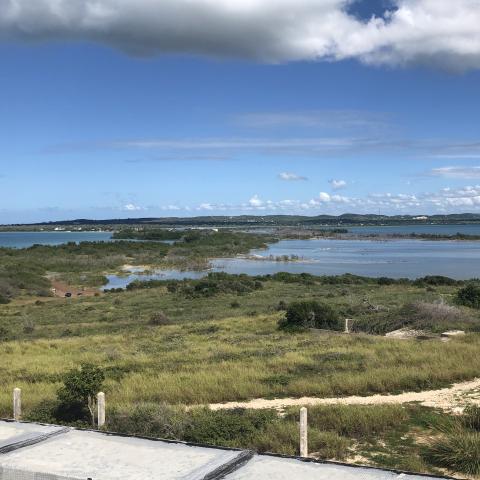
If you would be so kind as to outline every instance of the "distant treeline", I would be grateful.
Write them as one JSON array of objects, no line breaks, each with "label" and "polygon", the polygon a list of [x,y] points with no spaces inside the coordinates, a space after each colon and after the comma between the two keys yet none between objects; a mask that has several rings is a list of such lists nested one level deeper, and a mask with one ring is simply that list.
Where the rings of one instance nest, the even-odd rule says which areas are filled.
[{"label": "distant treeline", "polygon": [[[118,226],[153,226],[157,225],[170,226],[272,226],[280,225],[291,226],[312,226],[331,225],[335,226],[352,225],[412,225],[435,224],[463,224],[480,223],[480,214],[467,213],[459,214],[423,216],[403,215],[389,216],[385,215],[363,214],[354,214],[349,213],[338,216],[328,215],[309,216],[293,215],[272,215],[258,216],[254,215],[224,216],[174,217],[122,219],[107,219],[101,220],[81,219],[60,221],[32,225],[49,227],[56,226],[69,226],[73,227],[86,226],[103,226],[107,227]],[[22,224],[15,227],[22,227]]]}]

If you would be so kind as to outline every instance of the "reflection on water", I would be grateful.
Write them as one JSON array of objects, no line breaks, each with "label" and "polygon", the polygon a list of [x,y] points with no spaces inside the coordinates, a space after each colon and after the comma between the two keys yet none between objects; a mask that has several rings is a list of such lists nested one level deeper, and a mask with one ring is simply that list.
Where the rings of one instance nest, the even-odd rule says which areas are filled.
[{"label": "reflection on water", "polygon": [[[390,240],[389,241],[320,239],[318,240],[284,240],[272,245],[267,250],[253,250],[250,255],[261,256],[262,260],[243,258],[217,259],[212,261],[212,271],[223,271],[234,274],[265,275],[283,271],[293,273],[309,273],[315,275],[335,275],[347,273],[375,277],[385,276],[395,278],[416,278],[428,275],[443,275],[459,279],[480,277],[480,242],[454,241]],[[110,282],[106,288],[123,288],[133,280],[199,278],[208,272],[182,272],[170,270],[148,275],[134,274],[126,276],[109,276]],[[268,260],[269,255],[276,257],[295,255],[300,257],[301,261],[287,262]]]},{"label": "reflection on water", "polygon": [[108,283],[103,289],[124,288],[129,284],[136,280],[144,281],[151,280],[181,280],[185,278],[197,279],[203,277],[208,273],[205,271],[190,271],[168,270],[159,270],[154,273],[142,274],[140,269],[134,269],[135,273],[128,273],[124,275],[107,275]]}]

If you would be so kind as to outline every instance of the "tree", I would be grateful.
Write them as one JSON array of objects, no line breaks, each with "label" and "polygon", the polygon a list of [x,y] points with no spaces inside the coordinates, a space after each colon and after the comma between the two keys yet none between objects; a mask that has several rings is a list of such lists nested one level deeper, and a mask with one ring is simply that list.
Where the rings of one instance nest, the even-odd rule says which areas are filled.
[{"label": "tree", "polygon": [[456,301],[458,304],[466,306],[473,308],[480,309],[480,287],[476,285],[472,284],[468,284],[468,285],[461,289],[457,292]]},{"label": "tree", "polygon": [[103,371],[98,367],[88,363],[83,363],[79,369],[73,369],[66,373],[63,380],[64,384],[59,390],[57,394],[59,400],[62,405],[72,410],[76,410],[80,412],[86,408],[89,413],[91,422],[94,427],[95,423],[95,412],[97,404],[97,394],[101,391],[105,377]]},{"label": "tree", "polygon": [[303,328],[317,328],[335,330],[341,330],[340,320],[336,311],[328,305],[312,301],[292,302],[288,307],[286,313],[285,318],[280,321],[280,328],[286,329]]}]

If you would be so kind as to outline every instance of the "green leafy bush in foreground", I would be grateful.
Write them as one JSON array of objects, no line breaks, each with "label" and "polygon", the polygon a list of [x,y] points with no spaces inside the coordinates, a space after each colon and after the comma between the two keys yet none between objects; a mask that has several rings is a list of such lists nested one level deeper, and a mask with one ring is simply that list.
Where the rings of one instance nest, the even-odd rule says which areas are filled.
[{"label": "green leafy bush in foreground", "polygon": [[73,369],[66,373],[63,380],[64,384],[59,390],[57,394],[59,402],[59,411],[68,411],[73,413],[78,412],[78,419],[83,419],[85,416],[85,409],[88,410],[92,424],[95,425],[96,395],[101,391],[105,376],[102,370],[98,366],[86,363],[81,365],[81,369]]}]

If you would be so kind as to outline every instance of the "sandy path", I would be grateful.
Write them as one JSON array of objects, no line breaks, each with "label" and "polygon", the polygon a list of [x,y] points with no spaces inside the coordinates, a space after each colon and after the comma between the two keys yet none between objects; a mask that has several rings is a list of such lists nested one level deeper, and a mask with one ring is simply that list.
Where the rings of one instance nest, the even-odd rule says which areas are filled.
[{"label": "sandy path", "polygon": [[259,409],[271,408],[280,410],[292,406],[323,405],[332,405],[336,404],[349,405],[403,404],[413,402],[417,402],[425,406],[439,408],[448,411],[461,411],[465,405],[472,402],[480,405],[480,377],[475,380],[454,384],[450,387],[442,389],[417,392],[408,392],[396,395],[387,395],[357,396],[330,398],[305,397],[299,398],[267,399],[256,399],[245,402],[232,402],[209,405],[212,410],[216,410],[240,408]]}]

